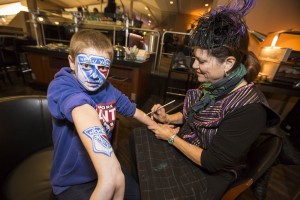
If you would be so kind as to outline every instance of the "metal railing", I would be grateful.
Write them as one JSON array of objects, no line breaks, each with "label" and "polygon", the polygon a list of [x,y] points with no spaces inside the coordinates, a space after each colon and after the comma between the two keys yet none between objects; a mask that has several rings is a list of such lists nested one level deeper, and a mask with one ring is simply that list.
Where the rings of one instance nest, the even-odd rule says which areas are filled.
[{"label": "metal railing", "polygon": [[[160,46],[159,54],[158,57],[158,61],[155,69],[154,72],[157,72],[159,75],[160,71],[161,59],[162,55],[166,55],[173,56],[173,54],[171,53],[163,52],[163,49],[165,44],[164,42],[166,33],[167,34],[173,34],[182,35],[186,35],[190,36],[190,33],[182,32],[166,31],[162,34],[162,35]],[[155,71],[156,70],[158,71]]]},{"label": "metal railing", "polygon": [[[69,23],[69,25],[74,27],[74,32],[75,32],[82,28],[86,28],[104,30],[108,30],[112,31],[113,35],[112,40],[112,44],[115,45],[116,43],[116,32],[119,31],[125,31],[125,47],[128,47],[129,30],[143,31],[144,32],[149,33],[153,33],[156,38],[157,36],[157,41],[155,49],[155,56],[152,68],[152,70],[155,70],[157,65],[157,58],[159,47],[160,36],[160,32],[156,30],[139,28],[134,27],[130,26],[130,19],[125,19],[125,23],[120,24],[114,23],[106,23],[102,21],[89,21],[85,20],[83,21],[80,19],[81,15],[76,12],[71,12],[68,14],[72,15],[73,21],[73,23]],[[51,23],[47,21],[41,21],[37,20],[38,17],[40,13],[39,11],[33,11],[31,12],[32,16],[32,20],[34,27],[35,34],[37,41],[37,45],[40,46],[46,45],[46,40],[50,39],[45,37],[45,31],[44,26],[47,24],[52,25],[56,25]],[[38,29],[38,25],[40,25],[41,34],[40,32],[41,39],[40,37],[39,39]],[[66,41],[67,40],[57,39],[56,42],[61,42],[65,43]],[[56,39],[51,39],[49,40],[55,41],[55,40]]]}]

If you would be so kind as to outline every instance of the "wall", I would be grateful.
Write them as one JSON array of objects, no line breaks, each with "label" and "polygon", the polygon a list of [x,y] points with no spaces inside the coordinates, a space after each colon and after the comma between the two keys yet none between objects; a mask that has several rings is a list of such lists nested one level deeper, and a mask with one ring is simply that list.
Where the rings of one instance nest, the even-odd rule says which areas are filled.
[{"label": "wall", "polygon": [[[300,30],[300,14],[299,10],[300,6],[300,0],[289,0],[285,1],[281,0],[256,0],[255,6],[248,14],[245,18],[247,24],[250,30],[254,30],[266,34],[277,31],[291,29],[296,29]],[[213,6],[214,9],[218,5],[225,5],[227,1],[225,0],[215,0]]]},{"label": "wall", "polygon": [[162,27],[165,28],[168,30],[171,28],[174,30],[172,31],[181,32],[186,32],[186,30],[190,28],[190,24],[194,22],[197,17],[197,16],[190,15],[184,14],[175,14],[177,15],[172,15],[167,18],[164,22],[165,23],[167,27]]},{"label": "wall", "polygon": [[[264,42],[260,43],[254,40],[250,40],[250,49],[252,50],[258,55],[261,46],[269,46],[275,34],[270,34],[270,33],[289,29],[300,30],[300,14],[299,10],[300,6],[300,0],[290,0],[286,1],[278,0],[257,0],[255,6],[248,14],[245,18],[247,24],[250,30],[254,30],[269,35]],[[275,111],[279,112],[284,105],[284,108],[280,114],[283,120],[289,112],[292,109],[299,98],[297,97],[292,97],[287,101],[287,96],[279,94],[274,94],[268,93],[267,96],[268,101],[270,105]],[[281,35],[277,43],[277,46],[293,48],[295,50],[299,50],[299,39],[293,39],[290,35]],[[294,41],[298,40],[298,42]]]},{"label": "wall", "polygon": [[300,0],[290,0],[286,1],[278,0],[257,0],[256,5],[245,18],[249,28],[266,34],[277,31],[291,29],[296,29],[300,30],[300,11],[299,13],[300,5]]}]

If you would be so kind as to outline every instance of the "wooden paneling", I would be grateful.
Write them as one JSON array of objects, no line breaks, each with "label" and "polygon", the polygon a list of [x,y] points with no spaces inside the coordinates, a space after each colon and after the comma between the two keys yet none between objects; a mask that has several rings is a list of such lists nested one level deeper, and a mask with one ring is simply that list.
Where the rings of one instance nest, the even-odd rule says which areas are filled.
[{"label": "wooden paneling", "polygon": [[56,73],[63,67],[68,66],[68,62],[67,58],[51,57],[48,55],[41,54],[37,53],[33,53],[29,52],[27,56],[29,64],[32,70],[34,81],[40,84],[47,84],[47,85],[53,80],[55,73]]}]

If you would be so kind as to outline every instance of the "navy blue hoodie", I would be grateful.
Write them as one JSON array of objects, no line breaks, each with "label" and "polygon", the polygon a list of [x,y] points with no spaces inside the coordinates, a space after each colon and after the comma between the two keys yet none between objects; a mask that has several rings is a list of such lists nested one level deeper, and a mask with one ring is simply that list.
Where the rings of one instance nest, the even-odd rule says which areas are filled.
[{"label": "navy blue hoodie", "polygon": [[53,81],[49,85],[47,94],[49,111],[51,112],[53,119],[53,131],[52,135],[54,144],[54,149],[53,162],[50,176],[54,194],[59,194],[70,187],[70,186],[89,182],[97,179],[97,175],[91,160],[79,137],[74,125],[71,113],[74,108],[81,105],[88,104],[95,108],[95,109],[99,115],[99,119],[103,126],[109,139],[111,139],[111,134],[114,127],[117,112],[125,116],[133,116],[136,110],[136,105],[130,101],[127,97],[114,87],[107,81],[100,89],[94,92],[87,91],[77,80],[69,67],[64,67],[55,76]]}]

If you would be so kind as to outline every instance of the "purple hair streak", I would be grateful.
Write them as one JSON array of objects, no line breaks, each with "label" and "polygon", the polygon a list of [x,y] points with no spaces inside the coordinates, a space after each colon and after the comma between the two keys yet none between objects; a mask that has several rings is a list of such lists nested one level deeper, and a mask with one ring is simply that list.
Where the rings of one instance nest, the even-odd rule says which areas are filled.
[{"label": "purple hair streak", "polygon": [[243,18],[249,11],[254,5],[254,0],[236,0],[235,2],[229,1],[227,5],[223,6],[219,6],[218,8],[207,13],[201,16],[197,20],[197,24],[193,32],[189,45],[192,46],[196,46],[205,49],[210,49],[218,47],[224,46],[235,49],[239,48],[240,43],[243,39],[247,33],[248,36],[247,26]]}]

